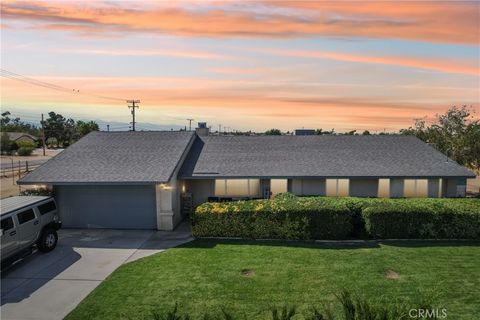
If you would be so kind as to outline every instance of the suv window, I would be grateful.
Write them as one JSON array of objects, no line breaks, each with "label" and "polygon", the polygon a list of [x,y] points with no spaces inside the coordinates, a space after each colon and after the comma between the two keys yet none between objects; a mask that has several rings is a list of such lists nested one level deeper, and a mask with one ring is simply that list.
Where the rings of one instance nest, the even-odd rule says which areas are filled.
[{"label": "suv window", "polygon": [[12,229],[13,227],[14,226],[12,217],[7,217],[9,218],[2,219],[1,222],[1,226],[0,228],[4,230],[5,231]]},{"label": "suv window", "polygon": [[41,215],[43,215],[55,210],[56,210],[56,206],[54,201],[49,201],[49,202],[42,204],[38,206],[38,209]]},{"label": "suv window", "polygon": [[33,209],[29,209],[27,210],[26,210],[17,214],[17,219],[18,217],[19,224],[23,224],[34,219],[35,219],[35,215]]}]

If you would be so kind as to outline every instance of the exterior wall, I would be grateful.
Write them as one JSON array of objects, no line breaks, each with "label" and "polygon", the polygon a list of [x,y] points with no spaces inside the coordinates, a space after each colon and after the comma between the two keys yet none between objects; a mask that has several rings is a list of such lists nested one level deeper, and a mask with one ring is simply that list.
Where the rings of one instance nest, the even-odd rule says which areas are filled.
[{"label": "exterior wall", "polygon": [[192,194],[193,200],[193,205],[196,206],[207,201],[209,196],[214,196],[214,187],[215,183],[213,179],[206,180],[189,180],[185,181],[186,187],[186,191]]},{"label": "exterior wall", "polygon": [[182,186],[183,182],[178,180],[178,174],[181,168],[181,165],[184,161],[195,139],[192,139],[186,149],[173,172],[168,184],[156,184],[155,189],[156,206],[157,226],[157,230],[173,230],[176,226],[183,218],[181,208],[181,202]]},{"label": "exterior wall", "polygon": [[440,193],[440,179],[429,179],[428,182],[428,197],[432,198],[436,198],[441,196]]},{"label": "exterior wall", "polygon": [[[420,179],[416,183],[414,179],[395,178],[391,179],[384,178],[382,179],[288,179],[288,190],[296,195],[341,196],[376,197],[387,197],[396,198],[409,196],[412,197],[430,197],[434,198],[443,196],[450,197],[465,197],[466,187],[466,180],[448,179]],[[214,196],[215,186],[214,179],[186,180],[185,183],[187,192],[192,193],[194,206],[198,205],[207,201],[209,197]],[[260,193],[259,197],[265,197],[264,192],[269,190],[270,186],[270,179],[262,179],[260,182]],[[409,194],[405,194],[405,180],[410,181],[413,188]]]},{"label": "exterior wall", "polygon": [[298,196],[305,195],[311,195],[326,196],[326,183],[325,179],[292,179],[291,182],[291,189],[290,187],[291,192]]},{"label": "exterior wall", "polygon": [[349,196],[364,197],[377,197],[378,195],[378,179],[351,179],[349,185]]},{"label": "exterior wall", "polygon": [[403,197],[404,183],[404,179],[391,179],[390,182],[390,197],[393,198]]},{"label": "exterior wall", "polygon": [[443,179],[443,186],[444,196],[447,197],[465,197],[466,195],[466,179],[459,179],[451,178],[449,179]]},{"label": "exterior wall", "polygon": [[55,196],[57,203],[60,217],[65,228],[101,228],[124,229],[155,229],[156,225],[155,190],[154,185],[72,185],[70,186],[54,186]]},{"label": "exterior wall", "polygon": [[157,230],[173,230],[177,221],[179,220],[178,215],[179,217],[180,213],[174,209],[176,200],[175,197],[178,188],[176,184],[169,183],[171,184],[159,184],[155,185],[156,212]]}]

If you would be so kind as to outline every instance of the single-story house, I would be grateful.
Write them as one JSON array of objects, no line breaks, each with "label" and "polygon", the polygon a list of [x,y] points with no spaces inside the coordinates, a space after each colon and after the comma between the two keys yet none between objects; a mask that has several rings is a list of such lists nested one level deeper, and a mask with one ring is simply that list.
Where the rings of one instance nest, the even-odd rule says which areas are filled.
[{"label": "single-story house", "polygon": [[475,178],[474,174],[415,137],[394,135],[368,136],[348,136],[332,135],[310,136],[212,136],[203,128],[195,132],[150,131],[144,132],[92,132],[17,182],[21,184],[49,185],[53,187],[64,227],[89,228],[111,228],[171,230],[180,222],[188,208],[206,201],[223,201],[254,198],[268,198],[279,193],[289,191],[299,195],[382,197],[464,197],[466,192],[466,178]]},{"label": "single-story house", "polygon": [[7,136],[8,136],[9,140],[16,142],[26,142],[37,143],[35,142],[39,139],[38,138],[34,136],[27,133],[19,132],[6,132]]}]

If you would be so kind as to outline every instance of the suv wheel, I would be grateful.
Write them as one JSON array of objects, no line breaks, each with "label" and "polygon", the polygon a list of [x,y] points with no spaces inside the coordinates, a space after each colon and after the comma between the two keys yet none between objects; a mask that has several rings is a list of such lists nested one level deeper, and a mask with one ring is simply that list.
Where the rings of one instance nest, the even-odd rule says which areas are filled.
[{"label": "suv wheel", "polygon": [[52,229],[48,229],[44,230],[38,242],[38,249],[43,252],[49,252],[53,250],[56,247],[58,239],[58,236],[56,231]]}]

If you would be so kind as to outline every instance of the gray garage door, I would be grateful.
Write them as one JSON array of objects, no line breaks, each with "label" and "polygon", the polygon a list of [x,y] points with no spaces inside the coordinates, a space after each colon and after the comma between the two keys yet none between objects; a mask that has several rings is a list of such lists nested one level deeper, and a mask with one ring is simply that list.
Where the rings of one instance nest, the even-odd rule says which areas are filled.
[{"label": "gray garage door", "polygon": [[86,186],[55,186],[56,198],[63,226],[69,228],[100,228],[123,229],[156,229],[156,213],[155,190],[153,185],[124,186],[101,186],[90,185]]}]

